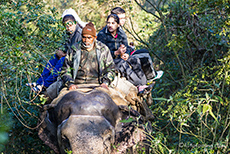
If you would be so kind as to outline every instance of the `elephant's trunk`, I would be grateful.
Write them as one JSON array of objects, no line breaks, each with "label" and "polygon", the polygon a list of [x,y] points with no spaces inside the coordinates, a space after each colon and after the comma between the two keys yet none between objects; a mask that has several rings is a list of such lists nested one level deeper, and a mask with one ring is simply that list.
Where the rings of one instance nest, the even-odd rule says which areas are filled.
[{"label": "elephant's trunk", "polygon": [[114,142],[115,134],[115,130],[113,126],[102,116],[79,115],[78,115],[71,115],[68,119],[64,120],[58,127],[57,133],[59,146],[61,153],[66,153],[66,151],[72,151],[72,154],[102,154],[111,153],[112,149],[112,145]]}]

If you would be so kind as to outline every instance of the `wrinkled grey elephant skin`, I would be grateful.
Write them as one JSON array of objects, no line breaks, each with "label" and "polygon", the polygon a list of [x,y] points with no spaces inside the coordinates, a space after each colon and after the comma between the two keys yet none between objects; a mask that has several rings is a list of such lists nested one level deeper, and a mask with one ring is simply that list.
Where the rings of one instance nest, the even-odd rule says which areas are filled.
[{"label": "wrinkled grey elephant skin", "polygon": [[[132,122],[130,123],[122,124],[119,120],[127,118],[131,115],[133,118],[140,117],[139,113],[124,106],[117,106],[107,94],[98,90],[94,90],[88,93],[83,93],[76,91],[71,91],[64,96],[56,105],[51,104],[49,108],[41,112],[41,117],[43,122],[39,128],[39,137],[57,153],[65,153],[72,150],[72,154],[95,154],[124,153],[138,143],[146,140],[146,135],[143,133],[144,127],[141,132]],[[116,148],[114,149],[114,144]]]}]

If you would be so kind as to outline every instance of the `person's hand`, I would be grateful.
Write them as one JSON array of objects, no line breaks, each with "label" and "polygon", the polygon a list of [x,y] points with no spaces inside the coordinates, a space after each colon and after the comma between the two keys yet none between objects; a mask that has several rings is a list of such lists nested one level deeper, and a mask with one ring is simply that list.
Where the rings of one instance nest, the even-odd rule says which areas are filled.
[{"label": "person's hand", "polygon": [[73,84],[69,86],[69,90],[78,89],[78,86]]},{"label": "person's hand", "polygon": [[122,55],[121,58],[126,61],[129,57],[130,56],[126,53]]},{"label": "person's hand", "polygon": [[65,54],[62,50],[58,49],[56,52],[56,55],[60,58],[64,57],[65,55],[66,57],[66,52]]},{"label": "person's hand", "polygon": [[104,83],[103,82],[100,86],[103,88],[107,89],[108,90],[109,90],[108,86]]},{"label": "person's hand", "polygon": [[127,53],[126,52],[126,48],[124,44],[121,44],[118,50],[120,50],[120,55],[123,56],[123,54]]},{"label": "person's hand", "polygon": [[120,55],[121,53],[119,49],[115,51],[114,54],[116,56]]},{"label": "person's hand", "polygon": [[121,44],[117,51],[116,51],[113,53],[117,56],[118,55],[122,56],[126,51],[126,49],[125,45]]}]

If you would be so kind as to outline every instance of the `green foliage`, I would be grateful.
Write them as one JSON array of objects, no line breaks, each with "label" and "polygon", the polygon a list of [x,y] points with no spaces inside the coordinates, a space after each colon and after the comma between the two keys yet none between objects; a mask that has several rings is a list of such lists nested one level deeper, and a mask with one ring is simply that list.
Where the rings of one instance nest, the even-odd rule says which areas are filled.
[{"label": "green foliage", "polygon": [[67,150],[66,150],[64,151],[68,154],[72,154],[72,151],[70,150],[71,151]]},{"label": "green foliage", "polygon": [[[61,13],[66,9],[71,7],[76,10],[83,21],[91,21],[95,23],[98,32],[105,24],[105,20],[111,9],[116,6],[120,6],[125,9],[129,18],[125,26],[126,31],[130,33],[129,39],[138,42],[138,48],[146,48],[150,50],[152,56],[160,62],[155,65],[156,69],[161,69],[165,72],[163,78],[158,81],[153,92],[154,103],[151,107],[156,119],[153,125],[154,130],[151,134],[151,153],[224,153],[229,150],[229,137],[230,113],[229,96],[230,90],[229,86],[230,82],[229,70],[230,66],[229,41],[230,37],[229,4],[227,0],[197,1],[170,0],[164,1],[159,0],[135,1],[120,0],[92,1],[81,0],[75,1],[54,1],[45,3],[39,0],[19,0],[15,1],[3,1],[0,5],[0,82],[0,91],[1,107],[7,108],[4,112],[4,116],[0,115],[1,120],[0,129],[0,144],[4,142],[5,146],[1,145],[3,153],[55,153],[38,138],[36,128],[39,123],[38,113],[41,101],[44,104],[45,98],[38,98],[24,83],[35,81],[39,76],[48,60],[63,43],[63,27],[60,21]],[[8,143],[5,142],[8,137]]]},{"label": "green foliage", "polygon": [[48,59],[53,55],[55,51],[62,43],[63,28],[58,18],[56,9],[51,9],[44,8],[45,4],[37,0],[23,1],[25,0],[20,0],[16,1],[12,1],[0,4],[0,40],[1,38],[0,47],[0,89],[1,106],[6,107],[9,114],[15,122],[9,132],[9,139],[3,151],[7,153],[43,153],[44,150],[49,151],[50,149],[42,143],[37,134],[36,127],[39,122],[38,114],[39,108],[39,100],[35,94],[30,91],[30,88],[25,86],[26,83],[34,81],[38,78],[43,69],[43,67]]},{"label": "green foliage", "polygon": [[[157,118],[153,126],[157,130],[152,133],[154,137],[160,144],[156,145],[152,143],[153,153],[226,153],[229,149],[229,109],[229,45],[229,4],[225,1],[218,0],[212,1],[182,1],[178,0],[172,2],[168,1],[164,4],[159,1],[148,1],[139,5],[161,22],[157,29],[149,39],[150,44],[146,45],[164,64],[162,68],[165,72],[163,77],[158,83],[155,88],[153,94],[155,98],[155,104],[151,107]],[[162,135],[161,141],[158,135]]]},{"label": "green foliage", "polygon": [[127,118],[129,119],[124,119],[119,122],[124,123],[129,123],[135,120],[132,118]]},{"label": "green foliage", "polygon": [[0,121],[0,151],[3,151],[4,147],[4,144],[7,142],[8,138],[8,132],[10,129],[12,125],[12,121],[11,121],[12,119],[8,113],[5,113],[5,109],[2,109],[4,108],[0,105],[1,106]]},{"label": "green foliage", "polygon": [[[210,7],[210,3],[201,2],[197,3],[178,1],[179,2],[172,3],[168,5],[168,14],[162,20],[162,25],[160,29],[155,33],[151,37],[149,41],[154,42],[150,47],[161,59],[165,63],[165,68],[170,74],[170,78],[169,82],[177,89],[179,87],[174,84],[179,84],[181,88],[185,87],[188,82],[187,75],[185,74],[190,74],[195,68],[210,65],[218,65],[217,59],[224,55],[228,50],[228,36],[229,30],[226,26],[226,22],[228,21],[228,17],[225,10],[227,9],[226,6],[222,5]],[[217,10],[216,7],[219,7],[220,10]],[[172,92],[174,91],[172,88]]]},{"label": "green foliage", "polygon": [[[190,83],[184,89],[177,92],[171,98],[166,101],[162,101],[155,105],[155,109],[153,111],[157,116],[159,118],[156,122],[157,129],[163,130],[165,131],[161,131],[167,139],[166,144],[168,141],[168,148],[173,149],[179,148],[177,152],[188,152],[192,149],[195,149],[199,151],[195,153],[200,153],[207,149],[210,152],[213,150],[217,152],[223,153],[227,151],[228,147],[229,127],[229,117],[230,115],[229,98],[223,96],[229,93],[229,84],[223,83],[223,80],[219,78],[220,77],[215,75],[221,71],[219,69],[213,73],[213,69],[207,68],[209,69],[200,69],[205,72],[201,74],[197,74],[192,78]],[[213,81],[209,81],[211,77]],[[209,147],[208,149],[205,148]]]}]

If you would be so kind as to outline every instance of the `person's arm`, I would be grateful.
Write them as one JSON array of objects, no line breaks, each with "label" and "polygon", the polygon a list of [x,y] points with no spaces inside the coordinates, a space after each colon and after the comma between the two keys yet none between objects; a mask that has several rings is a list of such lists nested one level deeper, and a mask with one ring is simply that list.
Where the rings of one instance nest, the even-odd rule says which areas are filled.
[{"label": "person's arm", "polygon": [[62,68],[65,58],[66,57],[62,57],[57,63],[53,69],[51,73],[48,77],[44,82],[44,86],[47,88],[54,82],[56,81],[58,76],[60,75]]},{"label": "person's arm", "polygon": [[130,53],[134,50],[129,46],[127,46],[126,53],[130,55],[132,54]]},{"label": "person's arm", "polygon": [[73,65],[71,53],[67,54],[67,55],[64,60],[63,66],[61,72],[61,77],[63,81],[65,87],[68,87],[72,84],[74,84],[74,81],[72,75],[72,69]]},{"label": "person's arm", "polygon": [[111,85],[109,84],[114,80],[115,74],[115,65],[109,49],[108,47],[102,44],[103,47],[101,48],[102,52],[101,58],[100,62],[101,62],[100,66],[102,71],[101,78],[101,82],[107,85]]},{"label": "person's arm", "polygon": [[36,82],[37,85],[44,85],[44,82],[49,76],[50,75],[53,68],[57,63],[59,59],[57,55],[56,54],[50,58],[43,71],[41,75],[41,77],[39,77],[39,78]]},{"label": "person's arm", "polygon": [[122,44],[124,44],[126,48],[126,52],[124,53],[127,53],[129,56],[132,51],[131,47],[128,45],[128,41],[127,36],[123,29],[120,27],[119,26],[119,30],[118,28],[120,34],[122,37]]},{"label": "person's arm", "polygon": [[122,41],[126,48],[126,52],[124,53],[127,53],[129,56],[131,52],[131,49],[128,44],[127,37],[123,38],[123,41]]}]

